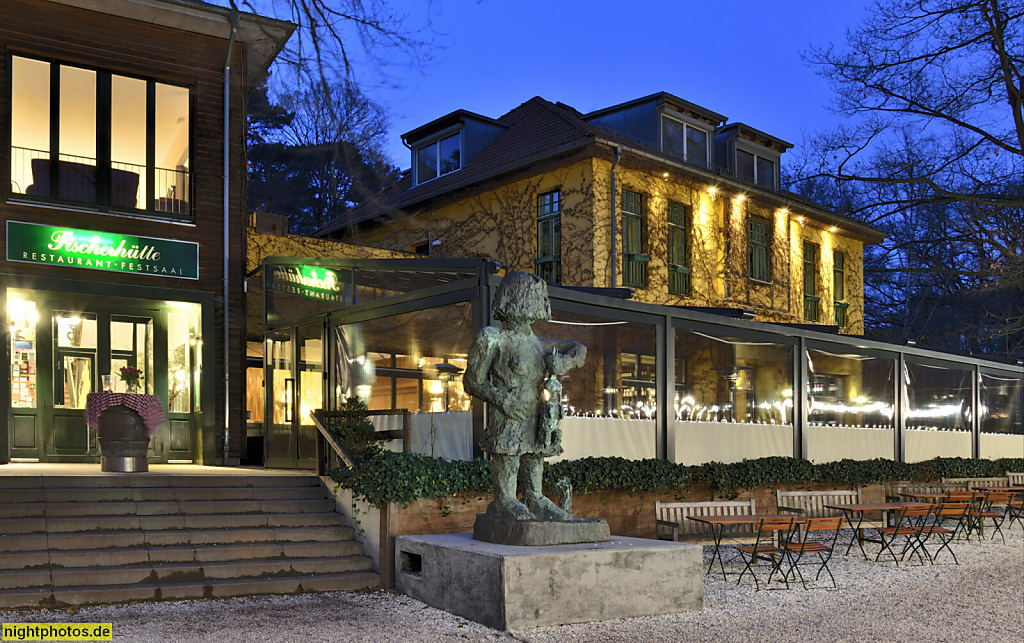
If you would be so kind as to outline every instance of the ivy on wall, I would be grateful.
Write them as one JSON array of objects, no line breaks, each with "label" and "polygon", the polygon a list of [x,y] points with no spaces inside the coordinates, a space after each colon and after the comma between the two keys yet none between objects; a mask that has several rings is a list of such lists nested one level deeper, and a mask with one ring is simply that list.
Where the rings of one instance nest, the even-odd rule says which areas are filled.
[{"label": "ivy on wall", "polygon": [[[714,462],[695,466],[680,465],[663,460],[628,460],[617,457],[593,457],[545,465],[544,486],[549,489],[562,476],[569,477],[576,494],[616,490],[635,492],[667,491],[682,495],[693,486],[707,485],[726,498],[734,498],[744,490],[781,485],[821,484],[842,487],[882,483],[887,480],[936,481],[944,477],[1000,477],[1011,471],[1024,471],[1024,458],[981,460],[962,458],[940,458],[911,464],[882,459],[863,461],[845,460],[823,464],[814,464],[802,459],[772,457],[727,464]],[[355,496],[378,508],[389,502],[404,505],[423,498],[467,497],[493,494],[488,460],[452,461],[415,454],[383,452],[352,469],[343,468],[331,470],[331,477],[343,487],[352,490]]]}]

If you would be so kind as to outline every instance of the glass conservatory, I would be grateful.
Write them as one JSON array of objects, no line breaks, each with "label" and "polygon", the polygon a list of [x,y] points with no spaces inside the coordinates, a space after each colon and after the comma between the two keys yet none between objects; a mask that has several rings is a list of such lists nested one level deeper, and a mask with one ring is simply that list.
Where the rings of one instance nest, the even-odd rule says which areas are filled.
[{"label": "glass conservatory", "polygon": [[[629,301],[630,290],[550,287],[552,320],[533,324],[537,336],[581,341],[588,349],[586,365],[562,377],[565,459],[598,456],[667,459],[677,463],[731,462],[768,456],[794,456],[817,462],[881,457],[912,462],[940,456],[985,458],[1018,457],[1024,452],[1022,405],[1024,367],[830,333],[830,327],[815,329],[750,321],[743,311],[659,306]],[[249,392],[250,422],[262,432],[266,466],[312,467],[315,437],[310,412],[318,408],[334,409],[353,394],[366,402],[379,429],[392,429],[409,412],[411,451],[452,459],[480,456],[476,443],[486,420],[484,405],[468,396],[461,385],[470,346],[479,327],[495,324],[490,303],[501,277],[494,262],[465,259],[356,260],[272,257],[262,263],[264,342],[251,342],[250,356],[263,362],[251,369]]]}]

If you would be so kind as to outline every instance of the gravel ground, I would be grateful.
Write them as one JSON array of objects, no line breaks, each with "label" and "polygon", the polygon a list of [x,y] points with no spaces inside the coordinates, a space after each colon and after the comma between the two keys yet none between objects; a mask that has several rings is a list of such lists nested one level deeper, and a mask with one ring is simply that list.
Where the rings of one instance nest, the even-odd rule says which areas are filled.
[{"label": "gravel ground", "polygon": [[[958,542],[953,546],[960,563],[957,567],[945,553],[937,565],[909,566],[865,562],[858,556],[836,556],[830,565],[840,587],[834,590],[827,580],[813,589],[758,591],[745,579],[740,587],[715,575],[705,577],[705,608],[701,612],[499,632],[393,593],[383,591],[139,604],[63,610],[0,612],[0,622],[113,622],[114,641],[314,641],[351,642],[525,641],[531,643],[578,641],[705,641],[726,642],[746,640],[797,641],[919,642],[976,641],[995,643],[1024,641],[1024,536],[1018,527],[1008,534],[1007,542]],[[705,560],[710,559],[710,548],[705,548]]]}]

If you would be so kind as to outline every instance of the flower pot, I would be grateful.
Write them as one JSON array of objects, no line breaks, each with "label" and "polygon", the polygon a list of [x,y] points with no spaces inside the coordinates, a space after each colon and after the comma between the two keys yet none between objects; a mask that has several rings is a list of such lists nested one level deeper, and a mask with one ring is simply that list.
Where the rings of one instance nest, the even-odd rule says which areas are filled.
[{"label": "flower pot", "polygon": [[134,411],[121,405],[107,407],[98,417],[97,433],[101,451],[101,471],[118,472],[148,472],[148,459],[147,455],[150,439],[142,417]]}]

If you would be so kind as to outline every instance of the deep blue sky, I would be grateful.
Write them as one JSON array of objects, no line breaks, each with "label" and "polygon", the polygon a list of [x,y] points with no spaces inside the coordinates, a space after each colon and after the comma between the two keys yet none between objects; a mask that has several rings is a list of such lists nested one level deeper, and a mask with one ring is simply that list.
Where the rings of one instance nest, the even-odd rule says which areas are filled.
[{"label": "deep blue sky", "polygon": [[[586,112],[663,90],[798,145],[804,135],[839,123],[826,109],[832,95],[829,86],[799,56],[810,45],[842,44],[846,28],[859,24],[871,3],[867,0],[844,0],[834,3],[817,0],[720,0],[716,2],[576,0],[440,0],[432,14],[434,40],[441,45],[422,71],[389,66],[388,79],[399,86],[367,90],[370,95],[392,111],[392,129],[387,150],[402,169],[409,167],[409,153],[400,143],[400,134],[456,109],[465,109],[496,118],[536,95],[554,102],[560,101]],[[410,26],[424,19],[424,0],[396,0],[392,5],[409,15]],[[364,69],[356,77],[367,82],[374,77]]]}]

